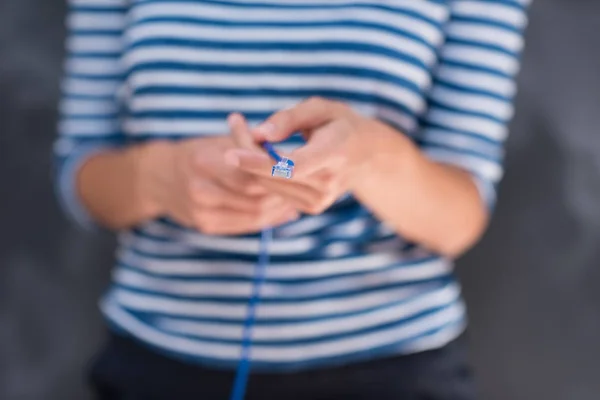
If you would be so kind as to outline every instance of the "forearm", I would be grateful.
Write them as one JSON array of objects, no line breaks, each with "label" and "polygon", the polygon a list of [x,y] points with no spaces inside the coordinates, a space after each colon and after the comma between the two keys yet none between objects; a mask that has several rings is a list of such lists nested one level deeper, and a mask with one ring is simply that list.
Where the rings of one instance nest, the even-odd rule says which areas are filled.
[{"label": "forearm", "polygon": [[154,171],[153,165],[157,159],[165,156],[167,144],[148,144],[150,145],[134,146],[121,150],[108,150],[93,156],[82,165],[76,177],[76,186],[79,196],[85,207],[95,220],[102,225],[115,230],[126,228],[160,216],[161,211],[153,195],[149,182]]},{"label": "forearm", "polygon": [[452,257],[459,255],[475,243],[481,235],[486,225],[488,217],[486,208],[477,188],[470,175],[466,172],[454,167],[437,163],[426,158],[411,140],[383,124],[375,123],[371,144],[374,157],[354,185],[353,192],[357,199],[405,238],[421,244],[433,250]]}]

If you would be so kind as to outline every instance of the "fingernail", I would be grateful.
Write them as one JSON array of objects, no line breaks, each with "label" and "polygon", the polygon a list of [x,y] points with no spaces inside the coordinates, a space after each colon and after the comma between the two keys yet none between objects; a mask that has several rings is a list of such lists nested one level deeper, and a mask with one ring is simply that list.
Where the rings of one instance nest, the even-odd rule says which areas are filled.
[{"label": "fingernail", "polygon": [[227,151],[224,155],[224,160],[226,164],[234,167],[238,167],[240,165],[240,161],[239,157],[235,152],[231,151]]},{"label": "fingernail", "polygon": [[259,133],[267,140],[271,140],[272,139],[276,129],[274,124],[270,122],[264,122],[257,127],[256,130]]}]

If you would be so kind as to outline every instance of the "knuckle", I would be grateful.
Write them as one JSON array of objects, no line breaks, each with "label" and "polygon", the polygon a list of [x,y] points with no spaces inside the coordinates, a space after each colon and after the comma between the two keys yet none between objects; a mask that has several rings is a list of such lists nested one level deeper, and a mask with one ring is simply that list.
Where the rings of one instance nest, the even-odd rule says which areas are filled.
[{"label": "knuckle", "polygon": [[[353,132],[355,125],[353,120],[349,118],[345,117],[340,117],[337,122],[339,129],[343,131],[344,132]],[[339,106],[338,104],[340,114],[344,114],[344,115],[350,110],[349,106],[344,104],[340,104]]]},{"label": "knuckle", "polygon": [[348,158],[344,152],[336,148],[329,157],[330,167],[330,172],[335,172],[345,168],[348,164]]},{"label": "knuckle", "polygon": [[250,195],[261,193],[261,184],[260,186],[256,179],[250,178],[246,178],[239,183],[238,187],[243,194]]},{"label": "knuckle", "polygon": [[328,188],[335,180],[335,178],[333,174],[329,173],[325,174],[323,174],[319,179],[324,188]]},{"label": "knuckle", "polygon": [[331,194],[330,195],[329,197],[338,190],[340,186],[340,182],[337,180],[333,180],[327,184],[326,187],[327,193]]},{"label": "knuckle", "polygon": [[327,172],[319,177],[319,183],[320,187],[323,192],[322,196],[326,197],[330,197],[331,193],[336,191],[340,185],[341,179],[338,175],[332,172]]},{"label": "knuckle", "polygon": [[307,213],[311,215],[317,215],[322,213],[328,206],[329,200],[328,202],[328,197],[324,195],[321,195],[317,200],[310,204],[307,210]]},{"label": "knuckle", "polygon": [[190,200],[195,204],[202,204],[202,188],[200,184],[196,184],[188,183],[185,188],[185,193]]},{"label": "knuckle", "polygon": [[316,204],[309,206],[308,209],[307,208],[306,213],[313,216],[321,214],[324,210],[324,208],[322,208],[320,204]]},{"label": "knuckle", "polygon": [[267,211],[271,208],[271,204],[272,204],[269,199],[270,198],[265,197],[265,198],[258,199],[257,198],[253,204],[254,206],[253,208],[255,209],[257,213],[261,213]]},{"label": "knuckle", "polygon": [[242,194],[247,195],[251,194],[252,190],[252,186],[250,183],[246,182],[240,182],[236,187],[238,191]]},{"label": "knuckle", "polygon": [[[345,103],[339,102],[338,103],[337,101],[336,106],[339,110],[340,111],[345,113],[348,112],[352,111],[352,110],[351,106]],[[349,123],[350,121],[347,119],[343,119]]]},{"label": "knuckle", "polygon": [[199,211],[194,214],[194,223],[198,230],[204,233],[208,234],[212,233],[213,225],[212,220],[207,212]]},{"label": "knuckle", "polygon": [[326,101],[323,97],[319,96],[310,96],[306,101],[306,103],[311,105],[314,106],[318,106],[323,105]]},{"label": "knuckle", "polygon": [[263,227],[269,225],[274,220],[271,215],[265,214],[260,214],[262,215],[258,215],[256,219],[255,218],[256,224],[254,224],[258,227]]},{"label": "knuckle", "polygon": [[188,195],[195,204],[202,206],[209,206],[211,199],[211,194],[207,187],[201,184],[189,184],[187,190]]},{"label": "knuckle", "polygon": [[209,166],[209,161],[207,156],[205,150],[198,147],[194,152],[190,150],[188,154],[187,162],[182,162],[185,168],[193,170],[191,171],[198,170],[203,170]]},{"label": "knuckle", "polygon": [[215,207],[219,205],[220,203],[220,199],[213,192],[207,191],[209,192],[206,192],[201,195],[202,203],[204,206],[209,207]]}]

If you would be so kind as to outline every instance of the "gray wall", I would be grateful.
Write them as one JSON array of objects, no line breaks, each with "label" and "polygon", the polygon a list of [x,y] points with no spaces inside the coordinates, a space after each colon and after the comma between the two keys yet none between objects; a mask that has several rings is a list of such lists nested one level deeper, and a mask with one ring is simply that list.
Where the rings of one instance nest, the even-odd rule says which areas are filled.
[{"label": "gray wall", "polygon": [[[485,400],[590,400],[600,398],[600,222],[600,139],[596,128],[600,111],[600,57],[597,31],[600,26],[600,2],[568,0],[537,0],[533,8],[515,121],[508,147],[507,175],[502,187],[500,202],[491,227],[481,244],[461,261],[459,268],[470,308],[473,357],[478,367],[483,394]],[[82,368],[102,340],[103,328],[96,307],[96,300],[107,280],[113,245],[110,236],[79,233],[63,219],[53,197],[49,170],[62,52],[64,6],[62,0],[0,0],[0,183],[0,342],[0,398],[8,400],[53,400],[86,399]]]}]

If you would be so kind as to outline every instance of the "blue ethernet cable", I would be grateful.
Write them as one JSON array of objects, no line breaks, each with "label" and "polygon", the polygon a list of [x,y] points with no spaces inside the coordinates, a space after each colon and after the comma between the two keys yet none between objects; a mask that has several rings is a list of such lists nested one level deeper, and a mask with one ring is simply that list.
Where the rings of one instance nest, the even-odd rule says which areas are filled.
[{"label": "blue ethernet cable", "polygon": [[[243,329],[241,357],[238,365],[230,400],[243,400],[245,396],[250,370],[251,350],[253,329],[256,317],[256,310],[260,300],[260,294],[262,286],[266,277],[266,271],[269,261],[269,245],[272,238],[272,228],[265,228],[261,233],[259,255],[253,282],[252,293],[248,303],[246,318]],[[272,167],[272,176],[290,179],[293,173],[294,163],[290,160],[281,156],[276,152],[271,143],[265,142],[262,146],[265,151],[278,163]]]},{"label": "blue ethernet cable", "polygon": [[252,332],[256,316],[256,309],[260,299],[260,291],[266,275],[266,269],[269,262],[269,255],[268,248],[272,235],[272,228],[266,228],[261,233],[259,257],[253,281],[253,287],[251,297],[248,304],[247,312],[243,330],[241,357],[236,372],[232,393],[229,400],[244,400],[246,389],[250,371],[250,352],[252,341]]}]

